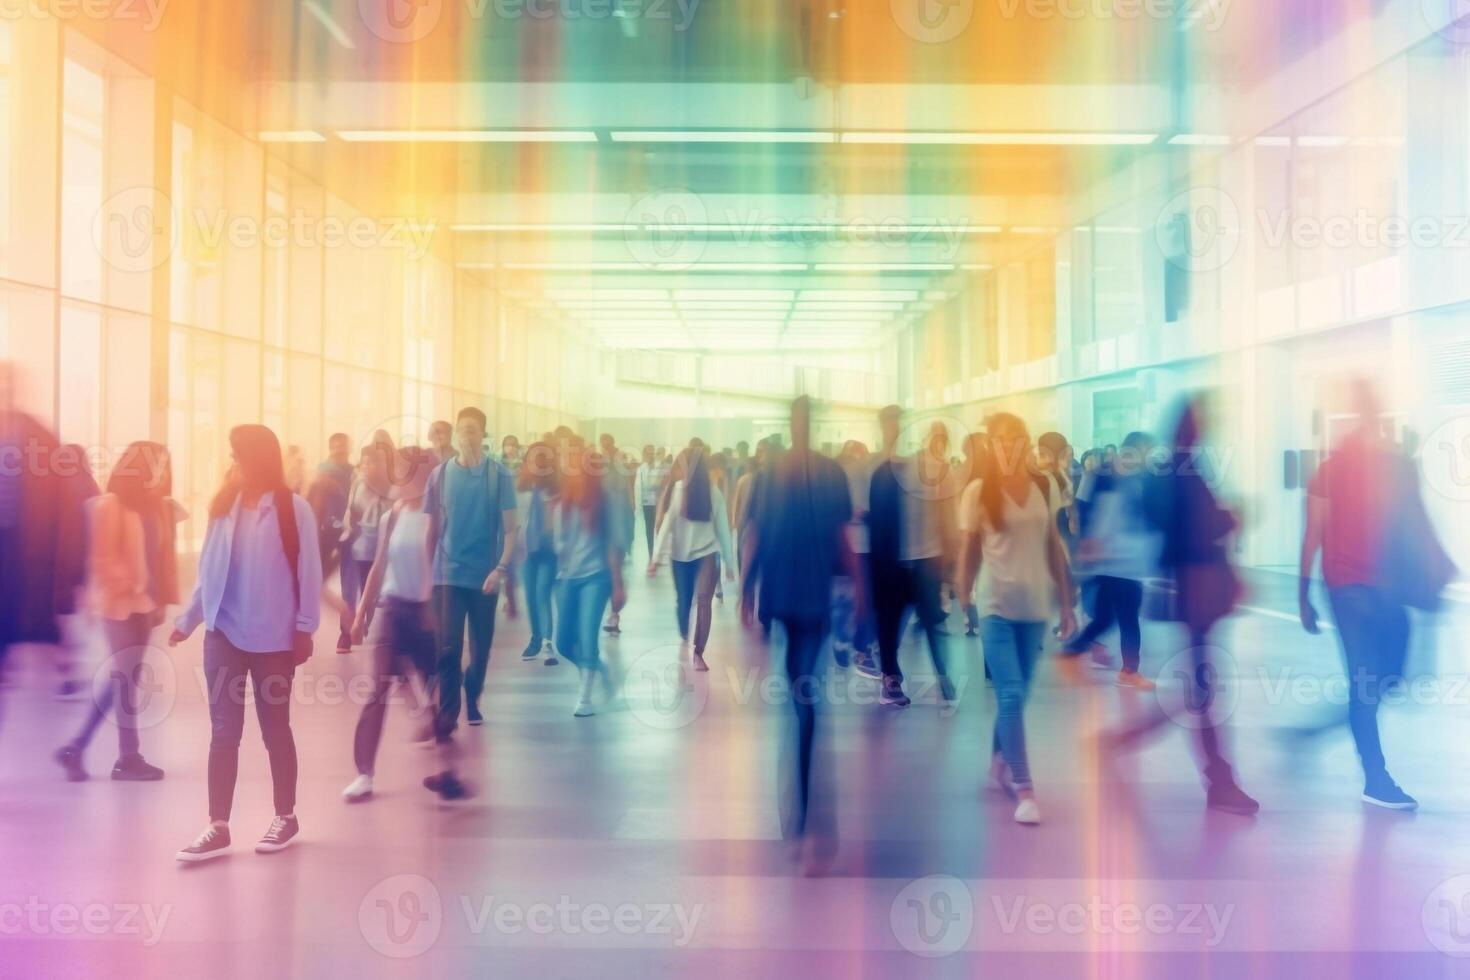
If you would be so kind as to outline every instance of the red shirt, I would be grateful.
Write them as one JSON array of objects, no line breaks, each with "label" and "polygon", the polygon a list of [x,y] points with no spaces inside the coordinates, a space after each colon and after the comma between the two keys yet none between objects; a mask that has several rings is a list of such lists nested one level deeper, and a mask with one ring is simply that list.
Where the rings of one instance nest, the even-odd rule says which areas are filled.
[{"label": "red shirt", "polygon": [[1308,488],[1309,494],[1327,501],[1322,560],[1323,577],[1329,588],[1357,585],[1372,585],[1377,583],[1380,547],[1384,536],[1388,511],[1390,478],[1395,460],[1362,435],[1354,434],[1345,438],[1318,469]]}]

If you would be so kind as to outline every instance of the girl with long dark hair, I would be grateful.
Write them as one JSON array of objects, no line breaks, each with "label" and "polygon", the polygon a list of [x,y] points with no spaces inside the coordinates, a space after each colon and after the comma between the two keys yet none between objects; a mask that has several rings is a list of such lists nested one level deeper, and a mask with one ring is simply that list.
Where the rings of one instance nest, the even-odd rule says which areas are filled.
[{"label": "girl with long dark hair", "polygon": [[193,596],[177,621],[168,642],[172,647],[186,640],[200,624],[204,624],[204,677],[212,728],[208,768],[209,824],[193,843],[177,853],[179,861],[198,862],[220,856],[230,848],[229,826],[244,722],[247,680],[252,685],[256,712],[270,760],[276,817],[255,847],[258,854],[284,850],[300,832],[295,811],[297,760],[289,713],[294,672],[311,655],[313,634],[319,625],[322,580],[320,551],[305,530],[314,528],[312,507],[286,487],[280,444],[271,429],[253,424],[234,427],[229,434],[233,465],[223,486],[213,498]]},{"label": "girl with long dark hair", "polygon": [[[1076,629],[1070,604],[1071,589],[1065,553],[1054,520],[1059,501],[1051,481],[1033,469],[1030,439],[1023,421],[1012,414],[996,413],[986,421],[990,450],[981,456],[984,469],[973,498],[978,505],[961,515],[966,549],[980,548],[979,577],[980,634],[986,663],[995,686],[998,710],[993,741],[992,777],[1017,798],[1015,821],[1033,826],[1041,821],[1034,794],[1025,743],[1024,706],[1049,620],[1059,609],[1063,634],[1068,636]],[[973,566],[969,556],[961,565]]]},{"label": "girl with long dark hair", "polygon": [[720,572],[719,562],[722,555],[727,573],[733,581],[733,547],[730,536],[727,507],[723,494],[711,481],[706,451],[702,448],[690,448],[681,453],[680,460],[683,476],[672,484],[667,512],[658,533],[647,574],[652,578],[664,556],[669,556],[676,588],[676,619],[682,642],[681,655],[687,655],[691,651],[690,612],[697,599],[697,616],[692,642],[694,670],[704,671],[708,668],[703,656],[710,633],[712,601]]},{"label": "girl with long dark hair", "polygon": [[147,669],[145,661],[151,631],[163,622],[165,606],[179,602],[175,546],[176,513],[171,494],[171,467],[167,448],[157,442],[132,442],[108,478],[106,491],[92,503],[87,586],[92,606],[101,619],[112,657],[94,692],[94,702],[80,733],[55,756],[72,782],[88,778],[81,757],[101,721],[112,713],[119,731],[119,756],[111,774],[113,780],[152,781],[163,779],[164,771],[147,763],[141,754],[138,729],[139,683]]}]

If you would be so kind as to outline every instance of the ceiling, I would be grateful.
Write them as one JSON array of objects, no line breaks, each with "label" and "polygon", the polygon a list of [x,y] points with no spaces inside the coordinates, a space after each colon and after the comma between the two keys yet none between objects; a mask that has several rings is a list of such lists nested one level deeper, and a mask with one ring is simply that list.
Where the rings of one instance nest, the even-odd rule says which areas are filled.
[{"label": "ceiling", "polygon": [[[1199,126],[1188,107],[1213,85],[1239,88],[1340,26],[1351,3],[1293,0],[1290,22],[1276,4],[1237,9],[1227,0],[928,0],[262,0],[248,4],[172,4],[154,32],[106,26],[108,46],[244,133],[271,140],[271,153],[371,215],[435,223],[439,253],[544,313],[577,321],[610,347],[822,349],[871,346],[969,281],[1031,252],[1078,219],[1077,195],[1141,156],[1191,151],[1169,141]],[[1094,13],[1135,8],[1155,13],[1132,17]]]}]

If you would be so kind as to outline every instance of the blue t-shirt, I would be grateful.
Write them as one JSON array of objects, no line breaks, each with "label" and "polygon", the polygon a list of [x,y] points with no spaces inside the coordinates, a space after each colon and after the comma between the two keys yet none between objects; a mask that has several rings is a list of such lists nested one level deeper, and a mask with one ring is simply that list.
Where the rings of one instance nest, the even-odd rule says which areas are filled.
[{"label": "blue t-shirt", "polygon": [[442,463],[431,479],[426,496],[426,511],[439,514],[440,530],[434,561],[434,584],[479,589],[499,561],[503,547],[502,511],[516,508],[514,477],[501,463],[483,457],[477,466],[468,469],[455,458]]}]

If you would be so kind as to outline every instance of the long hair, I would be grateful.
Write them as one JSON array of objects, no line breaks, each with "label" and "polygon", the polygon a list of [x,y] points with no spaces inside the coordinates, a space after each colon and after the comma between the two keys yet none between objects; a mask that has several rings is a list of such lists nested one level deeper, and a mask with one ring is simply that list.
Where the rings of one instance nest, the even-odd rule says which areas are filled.
[{"label": "long hair", "polygon": [[990,445],[989,450],[982,455],[982,483],[980,491],[980,503],[992,526],[996,531],[1004,530],[1004,479],[1018,466],[1024,466],[1025,453],[1018,453],[1016,459],[1001,458],[1010,454],[997,446],[997,432],[1012,427],[1019,429],[1024,439],[1029,439],[1023,420],[1013,414],[1000,412],[992,415],[986,420],[986,431]]},{"label": "long hair", "polygon": [[107,492],[116,496],[125,507],[138,513],[154,506],[172,493],[171,461],[167,448],[161,443],[143,440],[133,442],[127,447],[109,476],[106,488]]},{"label": "long hair", "polygon": [[279,442],[272,430],[260,424],[246,424],[231,428],[229,440],[235,463],[221,488],[212,499],[209,509],[210,518],[218,518],[228,514],[244,489],[248,488],[263,494],[286,490],[283,459]]},{"label": "long hair", "polygon": [[711,484],[706,454],[704,448],[692,448],[686,451],[687,459],[687,470],[684,480],[684,494],[683,505],[685,518],[692,521],[710,521],[712,515]]},{"label": "long hair", "polygon": [[602,486],[599,476],[604,470],[604,460],[600,454],[587,449],[581,439],[573,437],[567,451],[567,476],[562,482],[558,502],[558,506],[575,508],[582,512],[585,527],[590,528],[599,528],[602,520],[603,497]]},{"label": "long hair", "polygon": [[517,490],[521,492],[540,490],[545,495],[555,495],[559,488],[559,477],[556,452],[552,445],[541,440],[533,443],[524,450],[521,468],[517,477]]}]

